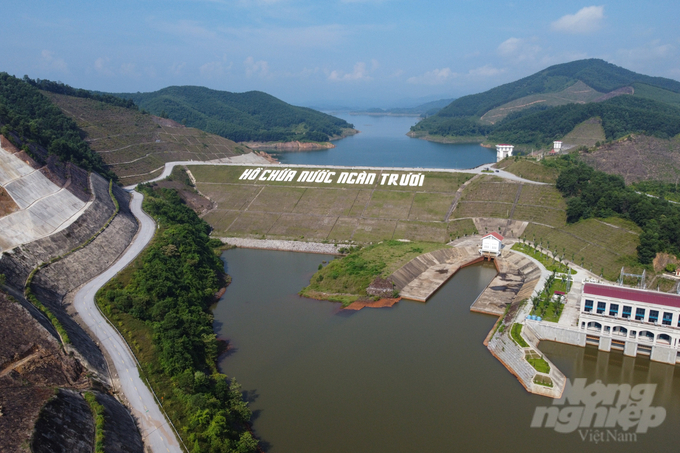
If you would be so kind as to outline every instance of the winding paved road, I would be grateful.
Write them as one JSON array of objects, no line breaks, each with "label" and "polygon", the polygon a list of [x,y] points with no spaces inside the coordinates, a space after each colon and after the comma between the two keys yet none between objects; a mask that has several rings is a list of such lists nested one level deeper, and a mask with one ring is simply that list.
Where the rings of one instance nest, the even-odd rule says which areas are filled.
[{"label": "winding paved road", "polygon": [[120,390],[125,394],[132,412],[139,422],[145,444],[154,452],[182,452],[173,430],[162,413],[153,395],[140,376],[134,356],[118,333],[104,318],[94,303],[94,297],[98,290],[131,262],[145,247],[153,237],[156,227],[154,222],[141,208],[143,197],[140,193],[133,191],[130,207],[140,224],[139,232],[121,258],[103,273],[97,276],[78,291],[74,299],[74,306],[83,320],[94,334],[113,362],[120,386]]}]

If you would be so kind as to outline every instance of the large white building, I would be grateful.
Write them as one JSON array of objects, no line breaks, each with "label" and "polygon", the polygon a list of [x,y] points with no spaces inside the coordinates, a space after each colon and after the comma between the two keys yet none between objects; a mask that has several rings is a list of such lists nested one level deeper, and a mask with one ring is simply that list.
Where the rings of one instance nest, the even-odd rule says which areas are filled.
[{"label": "large white building", "polygon": [[586,343],[597,344],[601,350],[619,349],[629,356],[635,356],[639,353],[649,354],[652,360],[676,364],[680,342],[680,295],[594,283],[584,283],[580,302],[579,329],[586,334]]},{"label": "large white building", "polygon": [[497,161],[500,161],[507,157],[511,157],[513,152],[514,147],[513,145],[503,144],[498,144],[496,145],[497,155]]}]

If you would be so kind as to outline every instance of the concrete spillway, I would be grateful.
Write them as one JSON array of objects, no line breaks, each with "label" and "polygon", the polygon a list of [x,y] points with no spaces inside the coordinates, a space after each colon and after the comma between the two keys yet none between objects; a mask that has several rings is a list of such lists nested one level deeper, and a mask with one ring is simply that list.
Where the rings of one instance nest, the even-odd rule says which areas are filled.
[{"label": "concrete spillway", "polygon": [[40,171],[35,169],[10,152],[0,147],[0,184],[14,201],[20,210],[0,218],[0,251],[8,250],[20,245],[28,243],[55,233],[66,227],[76,220],[86,207],[87,203],[79,199],[69,191],[60,187],[51,181]]}]

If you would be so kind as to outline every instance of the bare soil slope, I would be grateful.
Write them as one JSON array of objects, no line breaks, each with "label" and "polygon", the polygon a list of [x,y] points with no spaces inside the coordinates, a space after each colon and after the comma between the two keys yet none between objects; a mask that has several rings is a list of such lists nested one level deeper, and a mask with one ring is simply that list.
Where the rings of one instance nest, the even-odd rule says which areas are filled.
[{"label": "bare soil slope", "polygon": [[597,169],[608,173],[621,175],[625,180],[627,184],[644,180],[658,180],[671,183],[676,183],[680,174],[680,136],[670,140],[665,140],[653,137],[638,135],[634,135],[619,141],[602,146],[592,153],[584,153],[582,156],[585,161]]},{"label": "bare soil slope", "polygon": [[41,408],[53,396],[55,387],[84,388],[89,387],[89,380],[85,375],[85,371],[75,359],[64,353],[54,338],[32,318],[28,312],[17,303],[10,300],[4,293],[0,293],[0,413],[0,451],[14,452],[27,451],[26,446]]}]

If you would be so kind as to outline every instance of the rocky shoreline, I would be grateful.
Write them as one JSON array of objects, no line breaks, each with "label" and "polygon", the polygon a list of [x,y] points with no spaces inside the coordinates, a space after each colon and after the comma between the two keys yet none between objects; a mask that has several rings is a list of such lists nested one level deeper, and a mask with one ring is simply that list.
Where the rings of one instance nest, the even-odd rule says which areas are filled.
[{"label": "rocky shoreline", "polygon": [[340,246],[328,243],[321,243],[281,240],[263,239],[237,238],[228,238],[220,237],[223,243],[243,248],[261,249],[298,252],[341,255],[338,250]]},{"label": "rocky shoreline", "polygon": [[274,150],[297,151],[304,151],[328,149],[334,148],[336,146],[329,142],[317,143],[319,142],[308,142],[293,141],[289,142],[242,142],[243,145],[255,150]]}]

